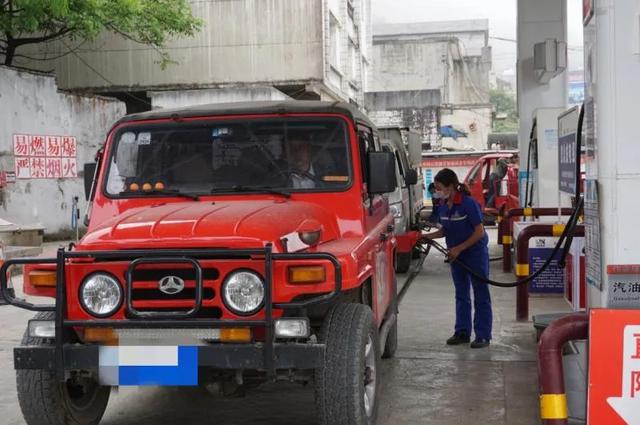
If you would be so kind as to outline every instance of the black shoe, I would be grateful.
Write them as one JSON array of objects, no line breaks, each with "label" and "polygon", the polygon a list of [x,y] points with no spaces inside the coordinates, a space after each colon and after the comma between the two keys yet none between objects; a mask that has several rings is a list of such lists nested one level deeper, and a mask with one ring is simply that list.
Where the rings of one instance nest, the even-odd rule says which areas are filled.
[{"label": "black shoe", "polygon": [[477,348],[484,348],[489,346],[491,342],[487,339],[481,338],[477,338],[470,344],[470,348],[476,349]]},{"label": "black shoe", "polygon": [[457,345],[469,343],[470,339],[471,338],[467,335],[459,332],[455,332],[453,336],[448,339],[447,338],[446,344],[449,345]]}]

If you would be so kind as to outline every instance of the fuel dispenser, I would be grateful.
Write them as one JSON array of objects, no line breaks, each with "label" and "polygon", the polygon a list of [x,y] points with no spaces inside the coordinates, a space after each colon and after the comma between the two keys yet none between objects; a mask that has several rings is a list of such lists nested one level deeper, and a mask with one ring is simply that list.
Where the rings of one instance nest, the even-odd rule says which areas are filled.
[{"label": "fuel dispenser", "polygon": [[532,129],[526,160],[527,168],[522,176],[524,177],[524,186],[520,193],[524,195],[521,200],[523,207],[570,207],[570,202],[564,198],[561,204],[558,204],[558,117],[565,112],[565,108],[539,108],[534,112],[531,125]]},{"label": "fuel dispenser", "polygon": [[[541,417],[546,424],[567,424],[569,415],[585,414],[587,425],[607,425],[640,424],[640,227],[638,223],[640,175],[640,152],[637,105],[640,93],[640,4],[637,0],[585,0],[583,4],[585,85],[585,99],[582,132],[586,178],[584,186],[585,256],[585,312],[568,315],[553,322],[542,334],[538,351]],[[562,352],[566,343],[578,340],[586,340],[581,356],[584,360],[583,393],[587,403],[580,413],[573,410],[565,387]],[[572,376],[569,383],[580,377]]]},{"label": "fuel dispenser", "polygon": [[[521,220],[517,216],[508,223],[508,234],[513,236],[510,240],[515,251],[523,249],[515,243],[526,228],[542,224],[566,224],[568,215],[564,213],[575,203],[575,173],[572,168],[576,163],[576,155],[575,146],[579,113],[579,108],[572,108],[566,111],[561,108],[541,108],[534,111],[531,136],[527,152],[527,176],[521,198],[522,204],[526,206]],[[540,269],[545,262],[550,259],[551,263],[538,277],[529,283],[528,293],[539,295],[559,295],[563,294],[574,310],[584,308],[579,304],[580,295],[574,296],[574,292],[580,289],[580,276],[574,276],[576,262],[580,256],[575,247],[583,242],[581,238],[577,239],[576,244],[566,255],[562,252],[552,257],[553,249],[558,242],[559,231],[554,234],[551,230],[549,236],[535,235],[529,238],[529,243],[523,248],[527,251],[524,257],[517,255],[520,259],[514,264],[517,277],[524,277]],[[570,267],[563,267],[560,256],[568,259]],[[524,320],[529,319],[522,311],[517,315]],[[506,265],[505,270],[512,269]],[[574,304],[576,298],[578,303]]]}]

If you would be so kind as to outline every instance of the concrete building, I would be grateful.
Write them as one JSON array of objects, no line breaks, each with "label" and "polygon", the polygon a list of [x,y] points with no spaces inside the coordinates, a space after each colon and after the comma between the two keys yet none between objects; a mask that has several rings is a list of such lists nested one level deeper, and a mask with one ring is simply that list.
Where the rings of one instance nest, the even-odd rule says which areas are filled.
[{"label": "concrete building", "polygon": [[[423,135],[423,146],[435,148],[446,147],[456,149],[485,149],[488,135],[491,130],[492,109],[489,97],[489,75],[491,68],[491,49],[488,43],[488,20],[471,20],[465,21],[431,22],[408,24],[397,24],[381,25],[374,28],[373,37],[372,61],[373,67],[369,80],[366,98],[366,107],[373,120],[381,124],[409,126],[419,129]],[[455,134],[456,138],[440,136],[441,134]],[[451,129],[448,133],[439,130],[444,127]]]},{"label": "concrete building", "polygon": [[[176,63],[162,69],[157,63],[159,56],[154,48],[136,43],[112,34],[104,34],[96,42],[84,44],[74,52],[54,61],[53,65],[61,88],[116,96],[127,103],[128,111],[162,107],[229,101],[295,99],[341,100],[363,105],[364,85],[368,71],[371,39],[370,0],[191,0],[193,13],[204,21],[202,30],[194,37],[170,41],[165,48]],[[37,47],[41,55],[55,56],[67,50],[71,42],[54,42]],[[22,65],[51,69],[53,64],[47,61]]]}]

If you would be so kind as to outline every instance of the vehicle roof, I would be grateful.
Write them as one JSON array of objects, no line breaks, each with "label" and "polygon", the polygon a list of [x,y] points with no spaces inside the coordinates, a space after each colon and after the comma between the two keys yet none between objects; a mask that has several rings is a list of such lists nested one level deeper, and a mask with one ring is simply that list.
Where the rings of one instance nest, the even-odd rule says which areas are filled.
[{"label": "vehicle roof", "polygon": [[510,158],[518,155],[515,153],[493,153],[495,154],[490,154],[482,156],[481,158],[484,159],[503,158]]},{"label": "vehicle roof", "polygon": [[376,128],[366,115],[355,106],[345,102],[307,101],[296,100],[288,100],[284,101],[261,101],[199,105],[179,108],[161,109],[127,115],[120,119],[117,124],[143,120],[216,116],[237,115],[287,114],[292,113],[335,113],[345,115],[357,122],[362,122],[374,128]]}]

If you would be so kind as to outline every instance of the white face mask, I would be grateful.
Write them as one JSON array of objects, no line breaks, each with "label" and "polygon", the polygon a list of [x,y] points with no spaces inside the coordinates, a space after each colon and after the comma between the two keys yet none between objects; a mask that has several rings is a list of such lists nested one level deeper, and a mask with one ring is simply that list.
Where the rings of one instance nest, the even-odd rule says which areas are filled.
[{"label": "white face mask", "polygon": [[436,191],[434,195],[434,198],[437,199],[441,199],[445,200],[449,198],[449,195],[443,191]]}]

